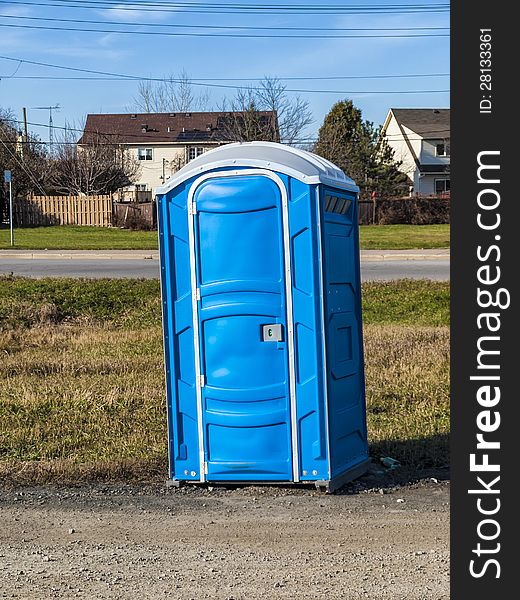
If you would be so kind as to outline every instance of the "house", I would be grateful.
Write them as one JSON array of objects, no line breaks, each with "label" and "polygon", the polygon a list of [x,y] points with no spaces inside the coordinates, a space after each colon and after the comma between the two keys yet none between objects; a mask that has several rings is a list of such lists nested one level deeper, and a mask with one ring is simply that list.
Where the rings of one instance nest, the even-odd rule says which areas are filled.
[{"label": "house", "polygon": [[388,113],[380,135],[385,137],[387,142],[394,151],[394,157],[396,161],[401,162],[400,170],[406,174],[410,181],[410,193],[420,195],[437,195],[449,193],[450,189],[450,109],[425,109],[391,108]]},{"label": "house", "polygon": [[[141,165],[139,181],[128,190],[148,193],[150,197],[154,190],[189,161],[217,146],[236,140],[233,136],[235,127],[240,121],[240,113],[220,112],[198,112],[178,113],[88,114],[83,134],[78,141],[79,146],[86,144],[91,140],[106,136],[110,142],[125,145]],[[272,123],[273,118],[277,130],[276,113],[268,112],[258,112],[257,117],[260,124]]]}]

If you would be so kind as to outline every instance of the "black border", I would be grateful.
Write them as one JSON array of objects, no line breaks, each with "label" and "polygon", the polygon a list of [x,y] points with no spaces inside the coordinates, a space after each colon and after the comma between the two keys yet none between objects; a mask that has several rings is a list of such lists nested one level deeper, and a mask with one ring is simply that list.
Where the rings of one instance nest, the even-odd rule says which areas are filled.
[{"label": "black border", "polygon": [[[474,1],[459,1],[451,7],[452,111],[451,125],[452,191],[451,244],[451,316],[452,330],[451,353],[452,407],[451,599],[509,598],[517,595],[515,581],[517,571],[515,542],[519,507],[516,471],[520,471],[520,447],[512,442],[520,433],[514,433],[520,398],[514,384],[516,372],[520,374],[519,353],[514,340],[520,331],[516,310],[515,279],[519,269],[516,262],[519,255],[520,227],[519,210],[520,192],[513,190],[513,181],[520,169],[514,162],[519,152],[513,149],[517,136],[516,65],[518,32],[514,30],[514,3]],[[472,552],[478,541],[477,526],[482,517],[476,507],[476,496],[467,493],[475,487],[476,473],[470,473],[469,455],[475,451],[477,427],[476,420],[480,408],[476,400],[477,385],[468,378],[476,373],[476,341],[479,336],[477,294],[478,245],[489,246],[496,233],[500,235],[500,261],[501,277],[500,286],[511,291],[511,307],[501,312],[500,349],[501,399],[499,407],[501,423],[498,435],[502,447],[492,455],[500,464],[500,491],[501,509],[495,517],[500,522],[500,552],[488,556],[499,560],[501,573],[497,580],[495,568],[489,567],[482,578],[471,577],[468,563],[477,556]],[[477,227],[477,195],[482,186],[477,183],[477,158],[479,151],[500,150],[500,184],[496,186],[501,198],[500,208],[501,220],[499,230],[485,233]],[[480,28],[490,28],[492,32],[492,114],[481,114],[478,106],[484,92],[480,88]]]}]

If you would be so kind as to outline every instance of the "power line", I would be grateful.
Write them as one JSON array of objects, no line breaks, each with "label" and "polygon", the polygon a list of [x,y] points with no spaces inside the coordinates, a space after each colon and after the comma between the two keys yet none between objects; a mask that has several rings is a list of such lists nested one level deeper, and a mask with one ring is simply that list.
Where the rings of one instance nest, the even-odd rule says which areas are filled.
[{"label": "power line", "polygon": [[[71,76],[52,76],[30,75],[23,76],[7,75],[0,75],[0,79],[44,80],[101,81],[113,82],[128,81],[128,77],[93,77]],[[276,79],[282,81],[297,80],[314,81],[337,80],[370,79],[396,79],[410,77],[432,77],[449,76],[449,74],[425,75],[408,76],[404,75],[374,76],[342,76],[320,77],[277,77]],[[189,78],[188,83],[196,82],[229,81],[265,81],[266,78]],[[132,79],[135,81],[148,81],[169,83],[170,82],[176,82],[170,78],[156,78],[141,77]]]},{"label": "power line", "polygon": [[[388,79],[411,78],[416,78],[445,77],[451,75],[448,73],[434,73],[430,74],[405,74],[383,75],[353,75],[349,76],[345,75],[339,76],[301,76],[278,77],[274,78],[283,81],[306,81],[329,80],[341,80],[374,79]],[[265,81],[266,77],[256,78],[190,78],[191,81]]]},{"label": "power line", "polygon": [[[164,78],[144,78],[136,76],[79,68],[40,62],[4,56],[0,54],[0,59],[8,60],[18,62],[20,61],[29,64],[79,72],[110,77],[123,78],[124,80],[137,81],[149,81],[164,82]],[[449,89],[437,90],[353,90],[349,91],[341,90],[323,90],[293,89],[286,88],[285,91],[295,93],[331,93],[343,95],[378,94],[415,94],[438,93],[448,93]],[[202,83],[194,80],[191,85],[197,86],[238,90],[246,88],[256,92],[265,89],[261,87],[245,86],[211,83]],[[184,81],[177,79],[166,79],[174,83],[181,83]]]},{"label": "power line", "polygon": [[[185,13],[220,14],[303,15],[333,15],[348,14],[352,15],[409,14],[444,13],[449,12],[450,7],[448,3],[438,4],[358,5],[343,6],[333,5],[259,5],[237,4],[187,3],[131,2],[123,6],[118,2],[101,1],[91,0],[69,3],[58,0],[52,2],[35,2],[13,1],[8,4],[65,8],[76,9],[100,9],[130,12],[134,11],[138,12]],[[7,3],[2,0],[0,3]]]},{"label": "power line", "polygon": [[[102,75],[113,77],[117,81],[128,79],[139,81],[168,82],[174,82],[179,81],[171,77],[149,77],[124,74],[117,74],[106,72],[60,65],[0,55],[0,59],[8,60],[22,64],[23,63],[52,68]],[[434,73],[426,74],[422,73],[420,74],[361,75],[356,75],[348,76],[344,75],[338,76],[302,76],[274,77],[273,79],[284,81],[345,80],[368,79],[424,78],[449,76],[449,73]],[[189,78],[190,82],[221,81],[264,81],[267,77],[232,78],[223,77],[219,78]],[[19,76],[16,78],[45,78],[45,76]],[[105,80],[111,80],[106,77]]]},{"label": "power line", "polygon": [[40,190],[44,196],[48,196],[47,195],[44,190],[40,184],[32,174],[25,166],[22,160],[11,150],[0,136],[0,141],[9,153],[22,168],[33,182]]},{"label": "power line", "polygon": [[[260,30],[277,31],[324,31],[323,27],[291,27],[269,26],[252,26],[230,25],[198,25],[162,23],[147,23],[141,25],[145,27],[158,28],[202,29],[205,30],[209,29],[226,30],[251,30],[256,31]],[[49,17],[37,17],[10,15],[0,14],[0,18],[23,20],[88,24],[101,25],[136,26],[136,22],[124,21],[110,22],[97,20],[75,19],[69,19]],[[352,28],[325,28],[327,32],[372,31],[430,31],[449,30],[449,27],[424,27],[362,28],[354,27]]]},{"label": "power line", "polygon": [[78,32],[85,33],[102,33],[132,35],[151,36],[184,37],[239,38],[289,39],[386,39],[427,38],[449,37],[449,33],[437,34],[400,34],[394,35],[390,34],[360,35],[356,34],[350,35],[302,35],[298,34],[290,35],[274,34],[276,35],[260,34],[240,34],[228,33],[220,34],[214,33],[146,31],[133,30],[135,31],[111,29],[60,27],[29,25],[7,24],[1,23],[0,27],[8,28],[36,30]]},{"label": "power line", "polygon": [[[69,132],[76,132],[84,134],[92,134],[100,136],[112,137],[120,137],[122,134],[111,132],[105,132],[98,130],[93,130],[81,129],[69,126],[54,126],[55,128]],[[135,144],[142,143],[143,145],[154,142],[153,138],[143,139],[143,135],[125,133],[123,137],[139,138],[140,142],[136,140]],[[447,138],[446,134],[448,130],[446,127],[442,129],[428,131],[428,136],[435,134],[439,134],[439,138]],[[391,138],[391,141],[399,141],[404,139],[403,134],[397,133],[383,136],[387,140]],[[106,142],[98,141],[99,145],[116,146],[124,145],[124,142]],[[408,140],[412,140],[416,141],[432,138],[415,135],[416,136],[406,136]],[[76,145],[78,142],[52,142],[56,145]],[[311,141],[317,141],[318,138],[301,138],[294,141],[300,142]],[[42,123],[28,122],[28,124],[37,127],[47,127],[47,125]],[[27,143],[46,144],[46,142],[32,141],[26,142],[12,142],[15,143]],[[15,119],[11,119],[12,123],[22,124],[23,122]],[[185,143],[191,140],[172,140],[181,143]],[[160,142],[164,144],[169,142]]]},{"label": "power line", "polygon": [[341,4],[335,3],[326,4],[321,2],[317,4],[307,3],[302,3],[298,4],[277,2],[272,4],[268,4],[263,2],[255,4],[247,2],[212,2],[190,1],[188,2],[155,0],[157,1],[143,0],[137,0],[127,1],[122,5],[120,0],[55,0],[55,1],[72,6],[87,4],[115,5],[119,8],[126,8],[126,6],[141,6],[172,7],[176,8],[185,7],[213,8],[216,6],[220,8],[237,9],[243,9],[274,8],[286,10],[313,10],[317,7],[324,10],[351,10],[360,8],[374,10],[385,9],[383,10],[404,8],[409,9],[425,9],[433,7],[441,7],[449,6],[448,2],[441,3],[427,2],[419,3],[385,4],[369,4],[367,3],[355,5],[345,2]]},{"label": "power line", "polygon": [[[3,143],[17,146],[24,145],[55,146],[77,146],[79,142],[73,141],[55,141],[33,140],[29,141],[8,141]],[[140,142],[118,142],[96,141],[96,145],[100,146],[115,147],[119,147],[131,144],[137,146]],[[411,141],[450,139],[445,134],[432,137],[408,137],[407,139]],[[317,142],[319,138],[315,137],[303,138],[292,139],[290,143],[312,143]],[[392,136],[385,136],[384,139],[388,141],[400,141],[405,138],[395,138]],[[144,146],[155,143],[152,139],[147,141],[143,141],[140,145]],[[185,145],[189,141],[177,140],[171,140],[180,145]],[[191,144],[202,144],[207,143],[204,141],[193,141],[192,139]],[[222,140],[213,140],[219,143],[226,143]],[[281,143],[287,142],[283,139]],[[75,129],[71,131],[81,131]],[[167,144],[171,142],[161,142]],[[109,134],[100,134],[101,135],[111,135]],[[44,126],[42,123],[40,126]]]}]

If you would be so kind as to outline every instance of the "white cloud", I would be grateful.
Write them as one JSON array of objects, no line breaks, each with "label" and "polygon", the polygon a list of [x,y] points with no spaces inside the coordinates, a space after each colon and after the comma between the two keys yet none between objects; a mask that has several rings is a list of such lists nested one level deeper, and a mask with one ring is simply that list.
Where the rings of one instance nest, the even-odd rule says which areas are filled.
[{"label": "white cloud", "polygon": [[[368,69],[373,73],[396,72],[402,71],[401,62],[408,61],[419,48],[423,51],[421,42],[432,44],[435,38],[409,38],[399,37],[401,27],[449,27],[449,21],[446,15],[439,15],[430,18],[425,23],[425,17],[421,15],[398,15],[386,16],[373,15],[369,16],[343,16],[336,19],[332,28],[385,28],[389,31],[345,31],[344,35],[387,35],[396,37],[382,37],[363,40],[358,38],[314,39],[299,51],[285,54],[283,65],[284,75],[301,75],[320,70],[321,74],[363,74]],[[449,38],[438,37],[439,44],[448,44]],[[329,84],[330,88],[341,89],[341,83]],[[410,31],[409,33],[417,34],[422,32]]]},{"label": "white cloud", "polygon": [[111,49],[104,47],[102,43],[97,47],[90,45],[87,46],[76,44],[69,46],[54,46],[44,47],[39,49],[40,54],[44,54],[56,56],[65,59],[70,57],[100,59],[108,61],[119,61],[133,54],[130,50],[118,49]]},{"label": "white cloud", "polygon": [[134,22],[137,24],[145,24],[151,21],[163,21],[173,14],[171,11],[166,12],[162,11],[128,10],[124,5],[117,5],[113,9],[100,11],[98,12],[109,21],[117,22],[120,21],[129,21]]},{"label": "white cloud", "polygon": [[98,45],[102,47],[107,47],[111,45],[115,42],[117,38],[117,34],[115,34],[109,33],[98,38]]},{"label": "white cloud", "polygon": [[27,6],[22,6],[8,5],[6,6],[2,6],[2,14],[15,17],[20,16],[24,16],[29,15],[32,13],[31,9]]},{"label": "white cloud", "polygon": [[3,52],[13,52],[21,49],[25,49],[26,45],[25,37],[22,33],[16,32],[6,32],[4,28],[0,28],[0,50]]}]

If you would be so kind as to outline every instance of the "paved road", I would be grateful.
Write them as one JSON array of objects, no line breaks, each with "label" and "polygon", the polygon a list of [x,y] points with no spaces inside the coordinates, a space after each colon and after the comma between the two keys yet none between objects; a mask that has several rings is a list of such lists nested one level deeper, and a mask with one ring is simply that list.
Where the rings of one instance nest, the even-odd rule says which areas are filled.
[{"label": "paved road", "polygon": [[0,261],[0,274],[11,274],[32,277],[58,277],[115,278],[157,278],[159,274],[159,264],[157,260],[135,259],[119,260],[115,259],[107,260],[92,258],[94,259],[55,260],[51,259],[35,259],[31,260],[21,259],[11,259],[7,260],[2,257]]},{"label": "paved road", "polygon": [[[64,251],[0,251],[0,274],[10,274],[33,277],[76,277],[99,278],[105,277],[156,278],[159,274],[159,264],[157,252],[148,251],[116,251],[112,252]],[[363,251],[362,256],[362,277],[363,281],[380,280],[391,280],[403,278],[445,280],[449,280],[449,255],[447,250],[422,251]]]},{"label": "paved road", "polygon": [[373,261],[362,261],[361,266],[362,281],[386,281],[405,278],[414,279],[427,279],[443,281],[450,279],[450,264],[449,259],[444,259],[440,260],[395,260]]}]

